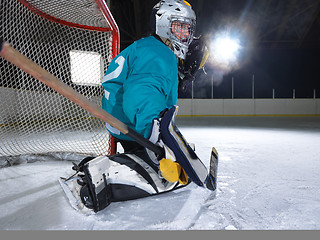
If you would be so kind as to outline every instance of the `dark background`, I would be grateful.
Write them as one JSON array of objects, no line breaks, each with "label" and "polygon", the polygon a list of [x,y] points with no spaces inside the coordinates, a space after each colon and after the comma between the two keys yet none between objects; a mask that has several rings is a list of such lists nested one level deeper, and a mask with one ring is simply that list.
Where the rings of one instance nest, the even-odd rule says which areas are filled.
[{"label": "dark background", "polygon": [[[206,73],[199,72],[193,86],[193,98],[232,98],[232,77],[234,85],[234,98],[252,98],[252,86],[254,78],[254,98],[272,98],[274,93],[276,98],[292,98],[295,90],[295,98],[313,98],[315,92],[317,99],[320,95],[320,79],[319,75],[320,63],[320,0],[210,0],[188,0],[197,14],[197,29],[196,34],[204,36],[209,39],[212,34],[226,29],[236,33],[241,36],[242,46],[242,54],[239,59],[241,63],[237,68],[222,72],[209,64],[205,65]],[[149,18],[151,9],[159,0],[109,0],[110,9],[120,29],[121,51],[134,41],[149,34]],[[191,85],[186,93],[180,93],[180,97],[191,97]]]}]

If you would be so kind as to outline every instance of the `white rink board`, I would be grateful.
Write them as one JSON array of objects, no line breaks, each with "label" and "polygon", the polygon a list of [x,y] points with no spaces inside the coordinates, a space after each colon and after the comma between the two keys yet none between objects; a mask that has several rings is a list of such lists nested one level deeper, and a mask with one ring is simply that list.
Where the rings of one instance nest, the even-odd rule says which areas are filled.
[{"label": "white rink board", "polygon": [[272,116],[291,115],[295,116],[314,115],[320,115],[320,99],[179,99],[178,102],[179,110],[178,115],[181,116],[260,116],[268,115]]}]

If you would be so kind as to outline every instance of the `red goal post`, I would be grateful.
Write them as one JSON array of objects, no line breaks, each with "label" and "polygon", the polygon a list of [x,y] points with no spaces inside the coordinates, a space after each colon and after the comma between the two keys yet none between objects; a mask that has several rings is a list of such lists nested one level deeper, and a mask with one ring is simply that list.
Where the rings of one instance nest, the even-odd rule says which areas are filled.
[{"label": "red goal post", "polygon": [[[102,0],[3,0],[0,6],[2,38],[20,52],[78,92],[100,106],[103,93],[101,79],[110,62],[119,52],[119,31],[106,3]],[[20,155],[35,154],[42,154],[58,152],[66,152],[95,155],[115,154],[115,144],[112,137],[108,133],[103,122],[69,100],[60,95],[11,64],[0,58],[0,158]]]}]

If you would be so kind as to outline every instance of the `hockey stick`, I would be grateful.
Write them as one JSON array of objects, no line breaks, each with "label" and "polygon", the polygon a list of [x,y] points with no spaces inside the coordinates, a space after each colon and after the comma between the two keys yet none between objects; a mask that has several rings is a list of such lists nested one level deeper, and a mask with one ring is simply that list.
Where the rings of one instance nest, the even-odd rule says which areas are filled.
[{"label": "hockey stick", "polygon": [[121,132],[134,140],[141,145],[149,149],[162,157],[164,154],[163,149],[156,145],[151,142],[142,135],[133,130],[119,120],[114,117],[105,111],[100,107],[89,100],[66,84],[57,79],[56,77],[32,61],[12,47],[0,37],[0,56],[35,78],[48,86],[73,102],[86,110],[101,120],[109,124]]}]

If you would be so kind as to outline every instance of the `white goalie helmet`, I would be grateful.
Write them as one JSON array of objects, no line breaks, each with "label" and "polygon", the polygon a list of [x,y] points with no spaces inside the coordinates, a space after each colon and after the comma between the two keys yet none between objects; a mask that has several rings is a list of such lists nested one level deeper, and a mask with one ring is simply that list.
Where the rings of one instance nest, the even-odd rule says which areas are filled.
[{"label": "white goalie helmet", "polygon": [[154,6],[151,15],[151,27],[155,32],[159,36],[166,39],[168,47],[170,45],[173,52],[178,58],[185,59],[186,54],[188,50],[189,45],[193,39],[196,23],[196,17],[195,13],[192,9],[190,4],[184,0],[162,0]]}]

